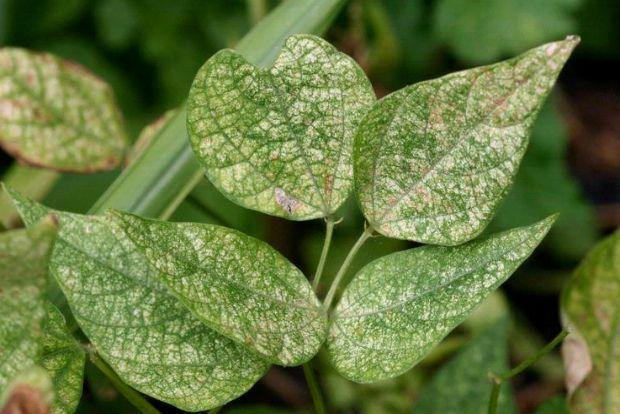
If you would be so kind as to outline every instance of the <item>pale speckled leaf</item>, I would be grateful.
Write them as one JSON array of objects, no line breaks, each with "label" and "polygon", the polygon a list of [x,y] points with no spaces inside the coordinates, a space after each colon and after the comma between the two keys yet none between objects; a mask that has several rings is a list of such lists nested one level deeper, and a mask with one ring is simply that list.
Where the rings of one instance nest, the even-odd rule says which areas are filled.
[{"label": "pale speckled leaf", "polygon": [[77,408],[82,392],[85,358],[85,353],[82,347],[67,331],[65,320],[61,312],[51,303],[47,303],[46,308],[47,315],[42,324],[41,353],[39,357],[39,364],[50,374],[54,389],[54,399],[51,405],[51,413],[73,413]]},{"label": "pale speckled leaf", "polygon": [[[570,333],[563,346],[563,354],[567,368],[578,369],[580,366],[570,365],[577,360],[577,365],[584,365],[585,360],[588,369],[584,370],[581,383],[571,384],[571,388],[576,387],[569,399],[569,405],[573,414],[610,414],[620,412],[620,230],[598,244],[586,257],[577,269],[574,276],[565,288],[561,299],[563,320]],[[577,348],[578,352],[566,352],[565,346],[578,338],[583,345]]]},{"label": "pale speckled leaf", "polygon": [[232,49],[220,51],[207,61],[198,73],[190,91],[188,106],[188,130],[193,149],[205,167],[207,176],[224,195],[242,206],[270,214],[296,220],[304,220],[326,216],[334,212],[348,196],[352,187],[352,164],[351,157],[354,133],[359,121],[375,98],[371,85],[363,72],[354,61],[320,38],[310,35],[293,35],[287,39],[280,54],[270,69],[257,68]]},{"label": "pale speckled leaf", "polygon": [[369,223],[380,233],[386,236],[442,245],[457,245],[473,238],[482,232],[511,185],[528,142],[528,135],[536,115],[563,65],[578,42],[578,38],[570,37],[563,41],[546,44],[505,62],[452,74],[406,87],[378,101],[361,122],[356,135],[354,153],[355,186],[360,205]]},{"label": "pale speckled leaf", "polygon": [[81,395],[84,360],[84,354],[81,348],[66,331],[62,315],[46,298],[48,282],[48,261],[56,232],[56,225],[52,217],[48,217],[32,229],[11,231],[0,235],[0,392],[21,372],[32,366],[40,366],[46,369],[49,374],[54,391],[54,398],[50,404],[51,413],[58,414],[71,413],[75,411]]},{"label": "pale speckled leaf", "polygon": [[120,114],[116,107],[111,88],[80,66],[46,53],[37,53],[17,48],[1,48],[0,56],[0,146],[24,163],[65,171],[85,172],[112,169],[120,163],[125,149],[126,141]]},{"label": "pale speckled leaf", "polygon": [[395,253],[376,260],[363,267],[345,290],[332,316],[332,323],[327,343],[329,358],[340,374],[356,382],[367,383],[393,377],[407,371],[420,360],[490,294],[502,284],[531,253],[540,242],[555,220],[553,216],[535,224],[496,234],[455,247],[426,246]]},{"label": "pale speckled leaf", "polygon": [[327,320],[318,300],[306,278],[295,266],[269,245],[259,240],[229,228],[208,224],[186,223],[174,223],[145,219],[130,214],[117,212],[127,236],[138,245],[152,265],[161,272],[162,281],[175,296],[200,319],[222,334],[254,350],[271,362],[282,365],[298,365],[311,359],[318,351],[326,336]]},{"label": "pale speckled leaf", "polygon": [[177,114],[178,110],[177,109],[173,109],[167,111],[150,124],[144,127],[140,133],[135,143],[129,151],[125,160],[125,166],[127,166],[133,162],[150,144],[155,136],[157,136],[164,128],[168,122]]},{"label": "pale speckled leaf", "polygon": [[[134,243],[125,236],[118,218],[112,215],[100,216],[87,216],[58,212],[60,219],[60,233],[51,258],[50,269],[66,296],[76,320],[99,354],[125,382],[144,393],[188,411],[199,411],[222,405],[244,393],[263,375],[269,364],[240,345],[212,330],[192,315],[189,310],[176,300],[160,282],[161,278]],[[24,221],[30,223],[49,209],[24,198],[10,190]]]},{"label": "pale speckled leaf", "polygon": [[[440,413],[445,414],[486,414],[492,387],[492,384],[488,377],[488,373],[502,374],[508,370],[508,318],[504,317],[493,325],[489,327],[473,340],[452,359],[445,364],[434,376],[428,386],[422,392],[422,396],[414,408],[414,414]],[[498,403],[498,412],[504,414],[517,413],[509,383],[505,383],[502,387]]]},{"label": "pale speckled leaf", "polygon": [[34,365],[39,355],[39,340],[42,321],[46,314],[44,297],[47,284],[47,265],[57,228],[49,218],[28,230],[15,230],[0,234],[0,390],[5,388],[11,379],[30,365]]}]

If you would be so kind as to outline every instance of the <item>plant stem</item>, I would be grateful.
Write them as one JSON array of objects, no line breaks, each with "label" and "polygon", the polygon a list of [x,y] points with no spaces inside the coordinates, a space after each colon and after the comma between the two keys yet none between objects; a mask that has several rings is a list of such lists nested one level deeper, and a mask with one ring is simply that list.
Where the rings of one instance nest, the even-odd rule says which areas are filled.
[{"label": "plant stem", "polygon": [[555,348],[568,334],[567,330],[562,330],[554,339],[534,354],[506,373],[502,375],[496,375],[492,373],[490,375],[493,385],[488,407],[488,414],[497,414],[498,402],[501,386],[504,382],[519,374],[532,365]]},{"label": "plant stem", "polygon": [[90,360],[110,381],[119,392],[134,406],[143,414],[162,414],[154,407],[139,393],[125,384],[103,360],[98,356],[94,350],[89,349]]},{"label": "plant stem", "polygon": [[251,24],[256,24],[266,15],[268,10],[268,6],[266,0],[246,0],[246,6],[248,10],[248,14],[249,18]]},{"label": "plant stem", "polygon": [[310,366],[310,361],[302,365],[305,378],[309,388],[313,402],[315,411],[316,414],[325,414],[326,412],[324,401],[321,392],[319,385],[311,365]]},{"label": "plant stem", "polygon": [[322,250],[320,258],[315,274],[312,285],[315,292],[316,292],[319,285],[320,280],[322,276],[325,264],[329,251],[332,239],[335,223],[332,217],[330,216],[325,219],[326,225],[326,231]]},{"label": "plant stem", "polygon": [[367,226],[364,231],[353,246],[346,257],[334,279],[330,288],[325,298],[323,306],[324,310],[328,311],[330,307],[342,278],[346,273],[353,259],[361,247],[372,234],[374,230],[371,226]]}]

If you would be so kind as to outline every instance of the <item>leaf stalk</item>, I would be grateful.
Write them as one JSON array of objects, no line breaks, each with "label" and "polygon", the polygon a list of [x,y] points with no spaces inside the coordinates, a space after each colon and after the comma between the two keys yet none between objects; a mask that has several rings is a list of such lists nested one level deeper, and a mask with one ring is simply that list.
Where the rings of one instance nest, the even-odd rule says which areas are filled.
[{"label": "leaf stalk", "polygon": [[506,373],[499,375],[490,372],[489,376],[493,385],[489,401],[488,410],[488,414],[497,414],[498,402],[501,386],[506,381],[516,376],[535,363],[541,358],[546,355],[551,351],[568,335],[568,331],[562,330],[554,339],[534,354]]},{"label": "leaf stalk", "polygon": [[324,268],[331,244],[333,233],[334,227],[336,223],[331,216],[328,216],[325,221],[326,223],[326,229],[324,241],[322,250],[320,258],[315,274],[312,285],[314,291],[316,292],[320,282],[323,272]]},{"label": "leaf stalk", "polygon": [[319,385],[312,367],[309,361],[302,366],[305,378],[309,388],[313,402],[315,411],[316,414],[325,414],[326,412],[324,401]]}]

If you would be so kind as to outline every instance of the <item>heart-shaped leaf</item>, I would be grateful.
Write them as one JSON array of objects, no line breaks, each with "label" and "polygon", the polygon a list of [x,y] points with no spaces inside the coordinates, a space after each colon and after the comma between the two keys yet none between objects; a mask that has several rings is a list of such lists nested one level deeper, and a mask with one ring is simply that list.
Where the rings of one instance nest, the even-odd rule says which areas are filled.
[{"label": "heart-shaped leaf", "polygon": [[215,225],[191,223],[172,223],[145,219],[125,213],[117,213],[127,235],[143,252],[152,265],[161,272],[162,281],[182,303],[209,326],[226,336],[256,351],[272,362],[283,365],[298,365],[310,359],[317,353],[325,338],[327,326],[327,320],[318,300],[304,275],[292,264],[269,245],[259,240],[230,229]]},{"label": "heart-shaped leaf", "polygon": [[48,217],[31,229],[11,231],[0,235],[0,393],[7,390],[9,382],[15,382],[20,374],[31,367],[43,367],[47,372],[53,391],[54,398],[46,405],[55,414],[74,412],[81,396],[85,356],[82,349],[66,330],[63,315],[46,298],[48,282],[48,262],[56,232],[56,225],[53,218]]},{"label": "heart-shaped leaf", "polygon": [[24,163],[65,171],[87,172],[111,169],[120,163],[125,149],[126,141],[120,115],[116,107],[111,88],[106,84],[79,66],[46,53],[36,53],[16,48],[2,48],[0,52],[0,146]]},{"label": "heart-shaped leaf", "polygon": [[[73,314],[80,326],[102,358],[110,365],[123,381],[144,393],[188,411],[199,411],[222,405],[243,393],[261,377],[269,365],[258,356],[208,327],[194,316],[168,292],[156,270],[150,265],[140,250],[125,234],[117,216],[88,216],[59,212],[60,232],[51,258],[50,269],[67,298]],[[24,221],[28,223],[50,210],[22,197],[10,190]]]},{"label": "heart-shaped leaf", "polygon": [[[438,413],[445,414],[482,414],[486,412],[492,388],[492,384],[488,377],[489,373],[501,374],[508,370],[508,317],[503,317],[497,322],[488,328],[472,341],[452,359],[445,364],[434,376],[427,388],[423,390],[421,398],[414,408],[414,414]],[[503,384],[498,402],[498,412],[504,414],[517,413],[509,384]]]},{"label": "heart-shaped leaf", "polygon": [[535,224],[496,234],[455,247],[426,246],[395,253],[376,260],[365,266],[347,287],[332,316],[332,323],[327,343],[331,362],[342,375],[356,382],[367,383],[393,377],[407,371],[420,360],[490,294],[501,285],[531,253],[540,242],[555,220],[553,216]]},{"label": "heart-shaped leaf", "polygon": [[188,130],[192,147],[206,169],[207,176],[220,191],[233,201],[245,207],[294,220],[304,220],[326,216],[334,212],[349,195],[352,185],[352,167],[351,156],[354,132],[361,118],[374,99],[374,93],[366,76],[353,60],[320,38],[309,35],[293,35],[286,40],[282,51],[271,68],[267,70],[257,68],[234,50],[223,50],[211,57],[199,71],[190,91],[188,106]]},{"label": "heart-shaped leaf", "polygon": [[529,132],[536,115],[563,65],[579,40],[570,36],[564,41],[547,44],[505,62],[456,73],[434,80],[418,83],[400,90],[378,101],[361,122],[356,135],[354,154],[355,183],[357,195],[364,214],[374,228],[386,236],[442,245],[458,245],[481,233],[509,188],[527,145]]},{"label": "heart-shaped leaf", "polygon": [[620,354],[618,347],[620,340],[620,231],[616,231],[613,235],[601,242],[588,254],[563,292],[561,303],[564,323],[570,334],[565,340],[562,351],[566,368],[567,384],[570,394],[569,405],[573,414],[612,414],[620,411]]}]

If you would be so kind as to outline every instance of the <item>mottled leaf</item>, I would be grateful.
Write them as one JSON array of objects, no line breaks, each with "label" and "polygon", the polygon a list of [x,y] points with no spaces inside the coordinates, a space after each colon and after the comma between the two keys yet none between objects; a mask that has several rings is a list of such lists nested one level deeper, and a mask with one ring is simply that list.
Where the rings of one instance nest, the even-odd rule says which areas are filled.
[{"label": "mottled leaf", "polygon": [[[66,296],[76,320],[99,354],[116,372],[122,380],[140,391],[188,411],[199,411],[221,405],[243,393],[263,375],[269,364],[239,345],[208,327],[196,318],[168,292],[160,281],[161,277],[131,240],[125,236],[118,218],[112,215],[100,216],[87,216],[58,212],[60,219],[60,233],[51,259],[50,270]],[[30,224],[49,209],[25,199],[15,192],[10,191],[25,222]]]},{"label": "mottled leaf", "polygon": [[351,156],[354,132],[359,121],[374,99],[374,93],[366,76],[353,60],[319,38],[311,35],[294,35],[287,39],[280,54],[270,69],[258,69],[235,51],[224,50],[217,53],[200,69],[190,91],[188,106],[188,130],[193,149],[205,167],[207,176],[220,191],[233,201],[245,207],[294,220],[305,220],[325,216],[334,212],[349,195],[352,185],[352,171]]},{"label": "mottled leaf", "polygon": [[190,223],[173,223],[145,219],[119,211],[118,216],[128,237],[141,249],[151,264],[161,272],[162,281],[182,303],[209,326],[226,336],[256,351],[272,362],[283,365],[297,365],[307,361],[317,353],[325,338],[327,326],[325,314],[320,308],[320,304],[305,276],[292,264],[268,244],[239,232],[217,225]]},{"label": "mottled leaf", "polygon": [[125,147],[125,138],[120,115],[115,105],[111,88],[80,66],[45,53],[36,53],[16,48],[2,48],[0,54],[0,146],[24,163],[65,171],[85,172],[111,169],[120,163]]},{"label": "mottled leaf", "polygon": [[48,261],[56,232],[56,225],[53,217],[47,217],[41,223],[29,230],[18,230],[0,234],[0,392],[5,389],[9,381],[17,381],[18,374],[30,367],[39,366],[47,370],[53,387],[54,397],[50,404],[51,413],[57,414],[74,412],[81,396],[84,361],[84,352],[66,330],[63,316],[46,298],[48,283]]},{"label": "mottled leaf", "polygon": [[[612,414],[620,411],[620,248],[620,230],[596,246],[585,258],[564,290],[561,301],[563,320],[570,334],[563,345],[563,356],[567,368],[567,384],[572,394],[569,399],[570,411],[577,414]],[[568,382],[572,378],[573,382]]]},{"label": "mottled leaf", "polygon": [[15,230],[0,234],[0,390],[4,389],[11,379],[30,365],[34,365],[39,355],[39,341],[42,321],[46,313],[44,298],[47,281],[47,271],[48,261],[56,231],[56,227],[51,219],[45,219],[39,225],[27,230]]},{"label": "mottled leaf", "polygon": [[460,60],[475,64],[482,64],[523,51],[534,46],[566,35],[576,29],[575,11],[583,0],[477,0],[473,2],[469,0],[438,0],[435,4],[434,26],[439,37]]},{"label": "mottled leaf", "polygon": [[496,234],[455,247],[426,246],[395,253],[373,261],[360,271],[346,289],[332,316],[332,322],[327,344],[331,362],[340,374],[356,382],[368,383],[396,376],[408,370],[419,361],[490,294],[502,284],[531,253],[551,227],[555,217],[550,217],[535,224]]},{"label": "mottled leaf", "polygon": [[46,303],[46,317],[43,321],[42,326],[43,335],[40,341],[42,348],[39,363],[50,375],[54,388],[54,399],[51,405],[51,413],[73,413],[78,405],[82,392],[85,358],[85,352],[79,343],[68,333],[64,317],[60,311],[50,303]]},{"label": "mottled leaf", "polygon": [[376,103],[361,122],[357,132],[354,151],[355,186],[359,201],[366,218],[375,229],[386,236],[442,245],[456,245],[471,239],[482,232],[509,188],[527,145],[529,131],[537,113],[564,63],[578,42],[577,38],[572,37],[562,41],[543,45],[516,58],[493,65],[455,73],[441,78],[412,85],[389,95]]},{"label": "mottled leaf", "polygon": [[[435,374],[427,388],[422,391],[422,395],[413,412],[423,414],[431,413],[452,414],[486,414],[492,386],[488,373],[500,374],[508,371],[508,318],[504,317],[471,341],[462,351],[449,361]],[[509,384],[505,383],[502,388],[498,403],[498,412],[503,414],[516,413],[516,407],[512,397]]]}]

